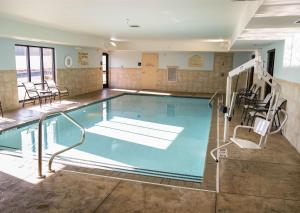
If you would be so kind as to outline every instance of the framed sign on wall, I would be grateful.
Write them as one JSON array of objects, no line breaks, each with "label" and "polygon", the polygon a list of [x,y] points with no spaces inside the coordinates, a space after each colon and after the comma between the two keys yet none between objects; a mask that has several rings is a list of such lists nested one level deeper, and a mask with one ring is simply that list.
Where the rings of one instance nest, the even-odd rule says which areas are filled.
[{"label": "framed sign on wall", "polygon": [[188,60],[188,66],[191,67],[195,67],[200,68],[198,67],[203,67],[203,65],[204,61],[203,56],[199,55],[195,55],[191,56]]},{"label": "framed sign on wall", "polygon": [[83,66],[87,66],[89,65],[88,58],[88,53],[84,52],[78,52],[78,64]]}]

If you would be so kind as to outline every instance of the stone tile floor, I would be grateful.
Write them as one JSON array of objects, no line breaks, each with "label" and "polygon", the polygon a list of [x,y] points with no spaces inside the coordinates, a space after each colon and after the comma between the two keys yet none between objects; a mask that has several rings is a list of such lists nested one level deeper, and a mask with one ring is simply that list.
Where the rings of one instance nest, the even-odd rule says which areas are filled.
[{"label": "stone tile floor", "polygon": [[[14,156],[10,153],[1,152],[0,157],[0,212],[137,212],[272,212],[300,212],[300,155],[288,142],[283,136],[278,134],[270,136],[266,148],[262,150],[242,150],[233,144],[228,147],[228,157],[220,160],[220,193],[178,187],[154,185],[140,182],[128,181],[121,179],[88,174],[79,172],[74,172],[67,167],[54,163],[55,168],[60,167],[59,171],[50,175],[45,179],[36,179],[35,161],[18,157],[17,152]],[[67,106],[58,106],[64,110],[99,99],[121,94],[122,91],[105,90],[100,93],[95,93],[67,100],[77,103]],[[41,113],[31,106],[13,112],[5,113],[6,117],[15,120],[11,125],[29,120],[33,120],[39,117]],[[237,112],[235,120],[230,125],[231,131],[238,122],[240,116]],[[247,132],[241,132],[240,135],[246,137],[257,138]],[[216,123],[212,122],[211,132],[216,132]],[[202,94],[179,94],[175,95],[185,95],[202,96]],[[209,139],[216,140],[216,134],[212,134]],[[7,123],[1,126],[0,128],[8,128]],[[209,162],[214,163],[208,158]]]}]

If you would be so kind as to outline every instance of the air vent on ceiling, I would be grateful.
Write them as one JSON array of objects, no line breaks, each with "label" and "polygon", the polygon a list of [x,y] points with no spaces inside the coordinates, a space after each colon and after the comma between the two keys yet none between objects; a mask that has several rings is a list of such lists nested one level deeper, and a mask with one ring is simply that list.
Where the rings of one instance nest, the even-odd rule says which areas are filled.
[{"label": "air vent on ceiling", "polygon": [[167,70],[167,77],[168,81],[171,81],[176,82],[177,80],[177,67],[171,66],[173,67],[168,67]]}]

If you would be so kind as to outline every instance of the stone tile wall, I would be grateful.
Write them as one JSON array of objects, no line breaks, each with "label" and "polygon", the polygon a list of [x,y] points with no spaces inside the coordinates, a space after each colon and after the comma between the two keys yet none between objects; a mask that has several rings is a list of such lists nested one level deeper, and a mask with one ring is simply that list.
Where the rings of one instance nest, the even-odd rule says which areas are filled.
[{"label": "stone tile wall", "polygon": [[[226,77],[228,73],[232,68],[233,55],[230,53],[216,53],[215,56],[214,66],[214,70],[210,71],[183,70],[178,70],[177,76],[178,78],[176,82],[171,82],[167,80],[167,69],[159,69],[156,74],[156,86],[157,90],[170,91],[190,92],[213,93],[217,90],[225,91],[226,83]],[[142,89],[141,78],[141,69],[121,68],[111,68],[110,77],[110,86],[113,88],[136,89]]]},{"label": "stone tile wall", "polygon": [[300,84],[287,81],[279,79],[277,79],[280,84],[282,88],[282,97],[286,99],[287,99],[287,103],[286,110],[289,116],[288,119],[287,123],[284,129],[284,135],[289,141],[297,150],[300,154]]},{"label": "stone tile wall", "polygon": [[19,108],[20,105],[18,101],[18,94],[17,83],[16,70],[1,70],[0,73],[0,99],[2,103],[3,110],[5,111],[12,110],[18,108]]},{"label": "stone tile wall", "polygon": [[109,80],[110,86],[110,88],[136,89],[140,89],[141,87],[141,79],[140,81],[141,69],[139,68],[111,68],[110,73],[109,71],[110,76]]},{"label": "stone tile wall", "polygon": [[68,88],[70,93],[70,96],[73,96],[83,94],[94,91],[100,90],[103,88],[102,79],[102,72],[100,68],[73,68],[69,69],[58,69],[57,72],[57,81],[58,85]]}]

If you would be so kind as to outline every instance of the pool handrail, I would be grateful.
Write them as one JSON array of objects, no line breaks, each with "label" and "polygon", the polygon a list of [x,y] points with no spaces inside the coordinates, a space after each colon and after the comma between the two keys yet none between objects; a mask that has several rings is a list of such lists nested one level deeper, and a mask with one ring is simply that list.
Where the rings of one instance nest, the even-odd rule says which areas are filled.
[{"label": "pool handrail", "polygon": [[211,106],[211,103],[215,97],[216,97],[219,92],[219,90],[217,90],[210,99],[209,102],[209,106]]},{"label": "pool handrail", "polygon": [[64,112],[60,111],[54,111],[56,112],[51,112],[45,113],[43,114],[39,121],[38,134],[38,177],[41,178],[45,178],[45,175],[42,174],[42,147],[43,133],[42,135],[43,127],[43,121],[48,117],[51,115],[60,114],[63,116],[76,126],[81,130],[81,137],[80,142],[75,144],[60,151],[54,153],[51,157],[48,163],[48,166],[49,172],[54,172],[54,170],[52,170],[52,163],[55,157],[60,154],[71,149],[80,145],[84,143],[85,137],[85,129],[78,123],[72,118]]}]

